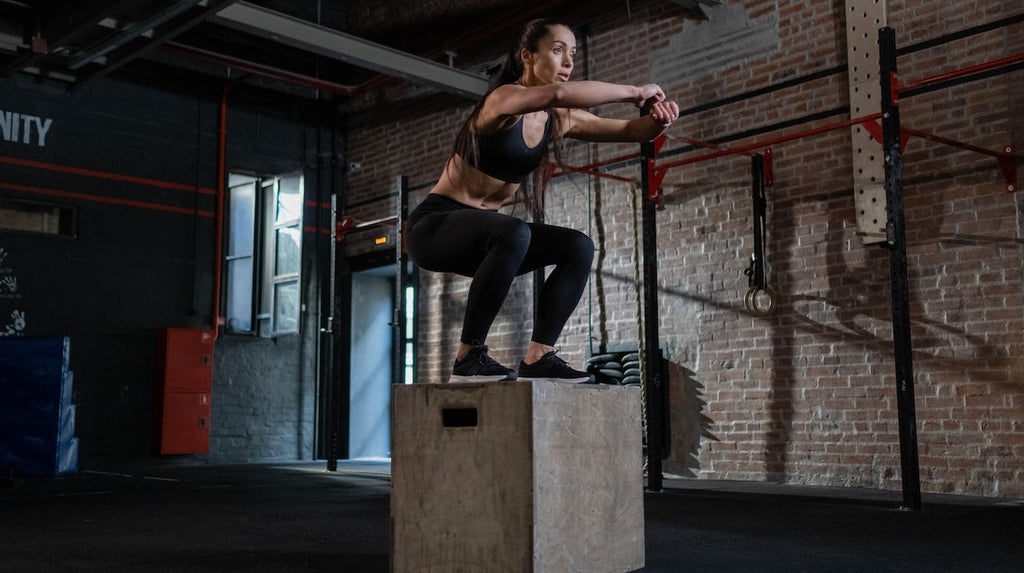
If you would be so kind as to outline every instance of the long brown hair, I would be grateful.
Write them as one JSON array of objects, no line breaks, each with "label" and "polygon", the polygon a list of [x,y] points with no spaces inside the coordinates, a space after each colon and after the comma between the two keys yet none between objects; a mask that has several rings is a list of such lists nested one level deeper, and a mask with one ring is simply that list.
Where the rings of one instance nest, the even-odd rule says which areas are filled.
[{"label": "long brown hair", "polygon": [[[541,40],[548,35],[553,27],[565,25],[553,20],[542,18],[528,21],[511,43],[502,69],[483,97],[479,100],[456,136],[449,157],[449,162],[456,154],[473,164],[477,163],[478,156],[477,135],[474,129],[484,102],[489,95],[500,86],[516,83],[524,73],[524,65],[520,54],[523,49],[536,53]],[[540,172],[547,166],[542,164],[531,176],[526,178],[516,193],[526,206],[536,214],[543,208],[543,195],[545,179]],[[552,112],[553,130],[553,146],[556,162],[563,166],[561,119],[557,113]]]}]

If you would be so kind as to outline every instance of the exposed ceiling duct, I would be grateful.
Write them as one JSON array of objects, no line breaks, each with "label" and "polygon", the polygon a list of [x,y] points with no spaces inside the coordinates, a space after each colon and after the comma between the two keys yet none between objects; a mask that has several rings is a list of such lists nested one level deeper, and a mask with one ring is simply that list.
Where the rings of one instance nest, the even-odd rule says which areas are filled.
[{"label": "exposed ceiling duct", "polygon": [[[325,92],[343,96],[361,96],[401,82],[423,87],[399,93],[416,94],[435,90],[477,100],[485,92],[511,30],[528,19],[543,16],[583,25],[631,7],[627,0],[477,0],[453,3],[449,0],[426,0],[412,3],[395,0],[348,0],[340,2],[269,0],[0,0],[0,76],[27,73],[62,81],[79,87],[120,70],[140,80],[179,85],[218,85],[242,72],[269,79],[252,87],[306,99],[324,97]],[[648,2],[674,4],[684,17],[700,17],[700,7],[719,3],[713,0],[632,0],[633,4]]]},{"label": "exposed ceiling duct", "polygon": [[335,58],[345,62],[388,75],[427,85],[443,91],[475,99],[484,94],[490,84],[486,78],[346,34],[296,18],[244,2],[238,2],[220,11],[213,20],[226,26],[241,30],[259,37],[330,58]]}]

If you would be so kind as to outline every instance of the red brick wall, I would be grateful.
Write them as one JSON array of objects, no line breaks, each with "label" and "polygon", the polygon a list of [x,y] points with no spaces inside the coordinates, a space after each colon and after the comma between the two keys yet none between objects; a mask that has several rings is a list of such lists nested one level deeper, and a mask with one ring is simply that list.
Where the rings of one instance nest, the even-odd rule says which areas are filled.
[{"label": "red brick wall", "polygon": [[[664,209],[658,212],[660,334],[671,365],[671,454],[664,467],[668,473],[710,479],[771,480],[808,484],[900,489],[900,465],[887,250],[860,242],[856,226],[849,131],[841,130],[773,146],[774,185],[768,189],[767,281],[778,293],[778,311],[770,317],[753,317],[743,305],[752,241],[749,160],[737,155],[671,169],[664,183]],[[1009,192],[994,158],[913,137],[903,153],[920,466],[923,491],[1024,497],[1024,275],[1022,195]],[[547,220],[589,232],[599,248],[589,289],[562,337],[562,353],[577,364],[602,344],[637,344],[637,325],[633,217],[629,184],[574,175],[556,180],[549,190]],[[663,86],[685,110],[846,63],[844,1],[781,0],[772,3],[746,1],[748,17],[777,15],[779,49],[678,85]],[[407,175],[421,197],[441,169],[449,144],[470,103],[439,97],[423,101],[368,108],[353,118],[348,159],[364,166],[350,175],[351,202],[387,193],[396,175]],[[903,125],[995,150],[1011,145],[1024,150],[1024,72],[1018,71],[902,100]],[[812,82],[682,117],[669,134],[711,140],[849,104],[845,71]],[[590,78],[631,84],[648,81],[648,52],[665,47],[685,26],[671,2],[647,2],[635,7],[630,17],[594,26],[584,68]],[[461,278],[423,273],[419,380],[434,383],[447,375],[459,331],[467,282]],[[947,4],[915,0],[889,1],[889,20],[902,47],[1019,14],[1018,3],[992,0]],[[1024,52],[1024,24],[1014,24],[900,57],[900,78],[909,81]],[[528,341],[532,299],[531,281],[518,281],[488,340],[497,359],[515,365]],[[637,151],[635,145],[573,145],[569,154],[573,163],[586,164]],[[841,115],[727,143],[736,146],[847,119]],[[661,163],[700,153],[671,154],[687,144],[670,140]],[[636,111],[627,106],[605,106],[599,113],[630,118]],[[626,165],[616,175],[639,177],[636,165]]]}]

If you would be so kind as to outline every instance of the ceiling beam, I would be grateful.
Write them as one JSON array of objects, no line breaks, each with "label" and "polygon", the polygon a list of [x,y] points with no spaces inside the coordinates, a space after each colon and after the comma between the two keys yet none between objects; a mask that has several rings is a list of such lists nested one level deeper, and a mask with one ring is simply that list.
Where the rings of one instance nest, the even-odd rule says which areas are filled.
[{"label": "ceiling beam", "polygon": [[37,2],[27,16],[25,24],[25,35],[32,37],[24,39],[32,43],[29,50],[20,51],[19,55],[0,69],[0,76],[6,76],[35,67],[46,60],[48,56],[72,44],[87,34],[114,9],[123,4],[128,4],[131,0],[53,0],[48,3]]},{"label": "ceiling beam", "polygon": [[102,57],[172,19],[190,10],[205,0],[178,0],[178,1],[140,22],[133,23],[119,33],[103,42],[88,49],[70,58],[68,68],[72,70],[76,70]]},{"label": "ceiling beam", "polygon": [[213,19],[219,23],[257,36],[388,75],[431,86],[445,92],[452,93],[468,98],[477,99],[485,93],[489,86],[486,78],[381,45],[319,25],[244,2],[238,2],[220,11]]},{"label": "ceiling beam", "polygon": [[40,32],[45,39],[51,52],[57,48],[74,44],[81,37],[89,35],[100,22],[111,15],[131,5],[132,0],[56,0],[40,3],[41,28]]},{"label": "ceiling beam", "polygon": [[196,5],[176,16],[170,16],[155,23],[152,29],[153,37],[148,39],[135,34],[133,38],[125,38],[123,42],[119,41],[103,66],[93,66],[92,70],[78,74],[78,87],[110,74],[131,62],[146,55],[176,37],[208,19],[218,11],[237,0],[208,0],[204,6],[197,6],[202,2],[192,2]]}]

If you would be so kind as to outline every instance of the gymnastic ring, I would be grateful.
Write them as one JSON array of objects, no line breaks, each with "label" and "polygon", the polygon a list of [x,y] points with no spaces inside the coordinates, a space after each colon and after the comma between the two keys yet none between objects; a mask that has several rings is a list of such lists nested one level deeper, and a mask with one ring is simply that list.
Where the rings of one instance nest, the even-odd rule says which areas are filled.
[{"label": "gymnastic ring", "polygon": [[[744,301],[746,309],[752,314],[759,317],[768,316],[774,313],[776,306],[777,293],[767,285],[763,287],[754,286],[749,288],[746,293]],[[768,304],[764,307],[759,307],[757,301],[758,295],[762,293],[767,296]]]}]

